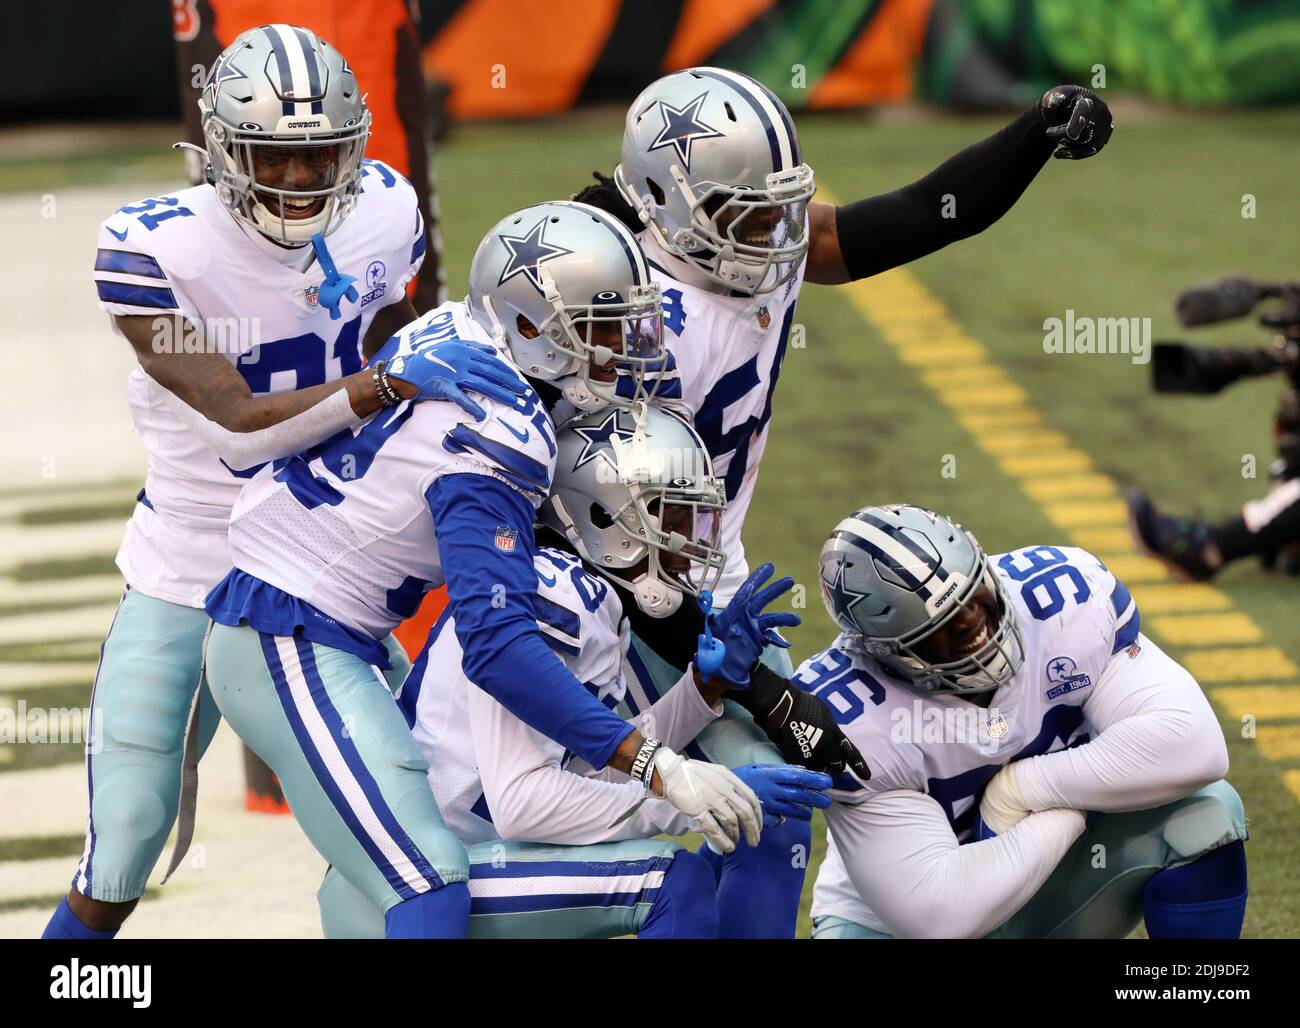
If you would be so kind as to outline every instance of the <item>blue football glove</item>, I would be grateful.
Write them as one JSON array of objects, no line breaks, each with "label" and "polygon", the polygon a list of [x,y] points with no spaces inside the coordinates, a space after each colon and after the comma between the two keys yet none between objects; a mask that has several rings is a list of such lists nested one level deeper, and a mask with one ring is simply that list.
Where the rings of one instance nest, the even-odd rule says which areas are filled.
[{"label": "blue football glove", "polygon": [[749,786],[758,797],[762,805],[765,827],[772,827],[784,818],[810,821],[813,807],[828,808],[832,799],[823,791],[831,787],[833,781],[829,775],[789,765],[767,765],[751,764],[732,769],[734,774]]},{"label": "blue football glove", "polygon": [[800,616],[790,612],[762,613],[763,609],[795,585],[793,579],[787,576],[761,588],[774,572],[773,564],[765,563],[755,570],[740,588],[724,610],[709,617],[713,636],[724,644],[726,653],[715,674],[734,687],[743,689],[748,686],[750,673],[767,644],[787,649],[790,645],[777,631],[778,627],[796,626],[801,623]]},{"label": "blue football glove", "polygon": [[487,413],[466,394],[470,390],[511,407],[527,388],[526,383],[501,361],[492,347],[478,342],[455,339],[445,339],[418,348],[409,354],[395,357],[387,363],[388,377],[406,382],[419,388],[417,400],[449,400],[456,403],[479,421],[483,421]]}]

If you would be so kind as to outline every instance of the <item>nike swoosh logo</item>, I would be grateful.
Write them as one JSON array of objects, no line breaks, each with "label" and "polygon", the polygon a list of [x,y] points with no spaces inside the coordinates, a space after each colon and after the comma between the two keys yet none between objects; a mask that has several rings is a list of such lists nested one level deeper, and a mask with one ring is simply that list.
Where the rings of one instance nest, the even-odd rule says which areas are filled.
[{"label": "nike swoosh logo", "polygon": [[127,237],[129,230],[125,230],[120,233],[107,226],[105,226],[110,234],[120,241],[125,241]]},{"label": "nike swoosh logo", "polygon": [[558,580],[554,577],[549,577],[537,570],[537,577],[545,584],[550,587],[554,587]]},{"label": "nike swoosh logo", "polygon": [[457,370],[453,365],[439,357],[431,349],[424,351],[423,356],[428,360],[436,364],[455,372]]},{"label": "nike swoosh logo", "polygon": [[521,432],[517,430],[498,416],[497,421],[504,427],[516,438],[522,443],[528,443],[530,432],[526,428]]}]

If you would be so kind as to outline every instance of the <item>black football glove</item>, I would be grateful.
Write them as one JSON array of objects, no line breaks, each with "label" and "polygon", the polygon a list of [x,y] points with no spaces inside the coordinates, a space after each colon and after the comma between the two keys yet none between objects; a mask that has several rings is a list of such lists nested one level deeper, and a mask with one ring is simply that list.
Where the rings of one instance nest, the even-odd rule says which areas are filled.
[{"label": "black football glove", "polygon": [[1048,90],[1040,100],[1040,110],[1046,129],[1046,137],[1059,143],[1053,154],[1054,158],[1077,160],[1093,156],[1105,146],[1112,133],[1112,117],[1107,105],[1096,93],[1077,85],[1060,85]]},{"label": "black football glove", "polygon": [[728,697],[750,711],[773,743],[779,748],[785,762],[812,770],[836,774],[850,770],[863,781],[870,779],[870,770],[856,746],[843,733],[826,704],[766,666],[759,663],[751,672],[748,690],[728,692]]}]

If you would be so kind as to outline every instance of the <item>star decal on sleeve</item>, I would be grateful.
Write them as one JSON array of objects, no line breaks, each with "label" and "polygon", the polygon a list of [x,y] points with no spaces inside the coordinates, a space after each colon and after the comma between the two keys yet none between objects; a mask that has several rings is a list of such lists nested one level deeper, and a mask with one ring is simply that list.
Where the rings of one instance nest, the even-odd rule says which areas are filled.
[{"label": "star decal on sleeve", "polygon": [[541,264],[557,257],[570,254],[574,251],[545,241],[544,233],[548,218],[543,217],[522,237],[503,235],[498,237],[509,253],[509,259],[498,281],[499,286],[522,273],[539,292],[543,292],[539,269]]},{"label": "star decal on sleeve", "polygon": [[617,469],[613,445],[614,439],[631,440],[636,433],[619,425],[619,410],[611,410],[606,418],[597,426],[577,428],[573,431],[584,440],[584,446],[573,467],[574,471],[598,457],[602,457],[612,468]]},{"label": "star decal on sleeve", "polygon": [[724,134],[700,120],[699,113],[703,102],[708,95],[706,91],[679,109],[662,100],[658,102],[665,124],[647,150],[651,152],[672,145],[683,164],[685,171],[689,173],[693,142],[700,139],[721,138]]}]

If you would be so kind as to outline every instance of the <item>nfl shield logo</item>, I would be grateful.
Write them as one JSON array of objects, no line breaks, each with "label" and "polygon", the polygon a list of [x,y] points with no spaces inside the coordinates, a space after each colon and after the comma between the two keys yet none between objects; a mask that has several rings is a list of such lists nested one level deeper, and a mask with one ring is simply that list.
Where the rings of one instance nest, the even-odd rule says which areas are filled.
[{"label": "nfl shield logo", "polygon": [[317,308],[319,305],[319,289],[317,285],[309,285],[305,291],[305,297],[306,303],[309,308]]},{"label": "nfl shield logo", "polygon": [[494,545],[501,551],[509,553],[515,550],[518,532],[515,529],[504,526],[499,526],[496,530],[494,540]]},{"label": "nfl shield logo", "polygon": [[763,305],[758,310],[756,316],[761,329],[767,329],[770,325],[771,320],[769,311],[767,306]]},{"label": "nfl shield logo", "polygon": [[998,713],[992,717],[987,721],[985,726],[989,736],[995,739],[1000,739],[1006,736],[1009,731],[1009,726],[1005,718],[1002,714]]}]

